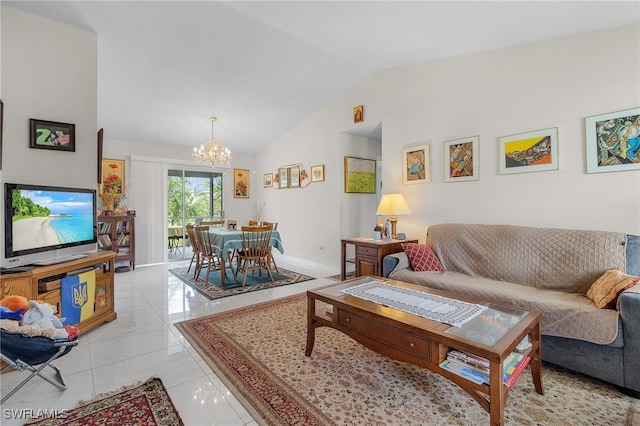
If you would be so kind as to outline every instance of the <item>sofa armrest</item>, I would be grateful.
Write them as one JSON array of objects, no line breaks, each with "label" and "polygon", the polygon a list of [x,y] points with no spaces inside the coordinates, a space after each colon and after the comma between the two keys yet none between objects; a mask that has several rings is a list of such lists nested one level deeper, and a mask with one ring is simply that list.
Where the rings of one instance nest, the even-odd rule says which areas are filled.
[{"label": "sofa armrest", "polygon": [[624,345],[624,379],[625,383],[624,387],[640,392],[640,375],[637,370],[640,363],[640,284],[623,292],[619,297],[618,301],[618,305],[622,321]]},{"label": "sofa armrest", "polygon": [[388,255],[383,258],[383,277],[389,277],[390,274],[398,270],[403,269],[411,269],[411,267],[406,253],[402,252],[399,252]]}]

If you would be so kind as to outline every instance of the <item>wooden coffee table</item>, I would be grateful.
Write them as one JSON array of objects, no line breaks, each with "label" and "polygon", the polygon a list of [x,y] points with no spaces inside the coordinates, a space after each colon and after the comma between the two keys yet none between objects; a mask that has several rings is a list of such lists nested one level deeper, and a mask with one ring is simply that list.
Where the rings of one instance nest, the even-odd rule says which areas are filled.
[{"label": "wooden coffee table", "polygon": [[[426,368],[452,381],[471,395],[489,414],[491,425],[503,425],[506,398],[510,389],[503,383],[503,362],[527,334],[532,345],[529,352],[532,378],[537,394],[543,394],[541,375],[542,364],[541,360],[540,319],[542,314],[538,311],[527,311],[491,304],[481,300],[398,281],[373,277],[363,277],[308,291],[307,340],[305,355],[310,356],[314,347],[316,327],[330,327],[342,332],[373,351],[394,359]],[[506,315],[518,314],[516,323],[492,340],[491,345],[487,344],[486,337],[475,335],[464,331],[473,329],[473,321],[483,321],[478,316],[460,328],[454,327],[395,309],[354,296],[343,294],[341,290],[372,281],[381,280],[388,284],[461,301],[489,306],[493,312]],[[489,384],[477,384],[439,366],[450,350],[460,350],[489,360]]]}]

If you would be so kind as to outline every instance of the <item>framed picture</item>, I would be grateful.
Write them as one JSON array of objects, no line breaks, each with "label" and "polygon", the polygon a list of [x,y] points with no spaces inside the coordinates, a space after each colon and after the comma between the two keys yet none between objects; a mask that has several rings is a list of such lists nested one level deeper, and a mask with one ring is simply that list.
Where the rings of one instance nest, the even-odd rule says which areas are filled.
[{"label": "framed picture", "polygon": [[296,188],[300,187],[300,167],[298,166],[291,166],[293,167],[289,167],[289,187],[292,188]]},{"label": "framed picture", "polygon": [[101,176],[99,190],[99,194],[103,194],[105,191],[121,196],[125,195],[125,160],[103,158],[101,166]]},{"label": "framed picture", "polygon": [[325,180],[324,175],[324,165],[316,165],[311,167],[311,181],[314,182],[321,182]]},{"label": "framed picture", "polygon": [[250,170],[246,169],[235,169],[233,174],[234,178],[234,198],[250,198]]},{"label": "framed picture", "polygon": [[458,182],[479,180],[479,136],[472,136],[470,137],[447,141],[444,142],[444,182]]},{"label": "framed picture", "polygon": [[354,107],[353,114],[354,119],[354,123],[359,123],[363,122],[363,109],[364,111],[363,105],[359,105],[359,106]]},{"label": "framed picture", "polygon": [[403,148],[403,153],[402,157],[403,165],[403,185],[430,183],[430,144],[424,144],[415,146]]},{"label": "framed picture", "polygon": [[595,173],[617,171],[640,170],[640,107],[591,117],[585,118],[586,134],[587,173]]},{"label": "framed picture", "polygon": [[101,128],[97,134],[97,176],[98,184],[102,183],[102,166],[103,144],[103,129]]},{"label": "framed picture", "polygon": [[554,170],[558,170],[558,142],[557,127],[540,130],[519,134],[501,137],[499,138],[500,152],[500,174],[510,174]]},{"label": "framed picture", "polygon": [[281,168],[280,168],[278,172],[279,176],[280,188],[288,188],[289,186],[289,168],[285,167]]},{"label": "framed picture", "polygon": [[376,162],[375,160],[344,156],[344,189],[345,193],[368,193],[372,194],[376,192]]},{"label": "framed picture", "polygon": [[30,148],[75,152],[75,124],[60,123],[34,119],[30,119]]},{"label": "framed picture", "polygon": [[263,187],[267,188],[268,187],[272,187],[273,185],[273,173],[267,173],[263,175]]}]

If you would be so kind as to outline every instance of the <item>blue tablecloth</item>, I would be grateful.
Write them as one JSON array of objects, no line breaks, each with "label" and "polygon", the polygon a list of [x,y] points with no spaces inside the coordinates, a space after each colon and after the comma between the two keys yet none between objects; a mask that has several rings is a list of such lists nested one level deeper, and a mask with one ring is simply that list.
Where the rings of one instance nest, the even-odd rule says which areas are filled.
[{"label": "blue tablecloth", "polygon": [[[242,248],[242,231],[236,230],[228,230],[224,228],[210,228],[209,232],[212,238],[212,249],[215,254],[222,259],[226,258],[227,254],[230,250]],[[271,246],[276,248],[280,253],[284,253],[284,251],[281,240],[280,235],[278,231],[272,231],[271,235],[270,244]]]}]

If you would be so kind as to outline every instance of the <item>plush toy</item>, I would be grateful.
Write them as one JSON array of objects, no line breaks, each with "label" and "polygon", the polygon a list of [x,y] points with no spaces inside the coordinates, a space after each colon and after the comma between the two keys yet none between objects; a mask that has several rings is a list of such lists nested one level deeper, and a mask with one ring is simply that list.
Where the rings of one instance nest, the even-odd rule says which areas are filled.
[{"label": "plush toy", "polygon": [[22,317],[23,313],[27,310],[25,308],[21,308],[15,311],[12,310],[4,306],[0,305],[0,319],[8,319],[18,321],[22,321]]},{"label": "plush toy", "polygon": [[29,309],[23,316],[22,323],[24,325],[36,325],[44,329],[51,328],[55,328],[56,330],[55,338],[68,338],[69,335],[67,330],[63,328],[62,321],[54,315],[54,311],[50,304],[44,303],[39,303],[34,300],[28,301]]},{"label": "plush toy", "polygon": [[19,311],[23,312],[29,309],[29,303],[25,296],[11,295],[12,296],[7,296],[0,301],[0,305],[4,307],[9,309],[10,311],[15,313]]}]

